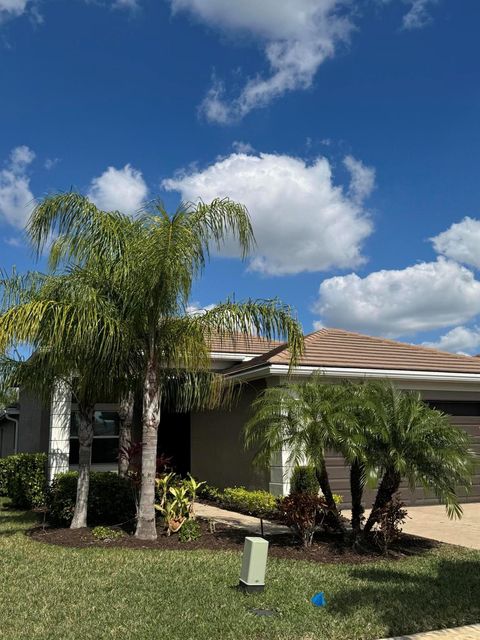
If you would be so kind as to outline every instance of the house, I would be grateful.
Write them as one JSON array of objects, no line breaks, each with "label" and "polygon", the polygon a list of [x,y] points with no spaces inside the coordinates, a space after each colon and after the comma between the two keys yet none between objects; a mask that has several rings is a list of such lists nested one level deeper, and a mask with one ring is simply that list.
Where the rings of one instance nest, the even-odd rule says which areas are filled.
[{"label": "house", "polygon": [[[241,485],[251,488],[265,488],[278,495],[288,493],[290,472],[285,451],[279,452],[273,459],[269,470],[260,470],[252,465],[252,454],[244,450],[242,443],[243,426],[250,413],[252,400],[267,386],[278,385],[289,373],[297,378],[307,377],[316,372],[322,372],[327,380],[377,378],[388,378],[401,388],[418,390],[426,401],[450,415],[452,421],[472,435],[474,449],[480,455],[480,359],[336,329],[322,329],[306,336],[304,354],[294,368],[289,372],[290,355],[286,344],[255,336],[215,337],[211,344],[212,368],[244,383],[239,401],[232,411],[221,410],[186,414],[163,414],[159,435],[159,452],[172,456],[176,468],[183,473],[189,471],[198,478],[218,487]],[[35,397],[25,393],[20,393],[18,443],[18,451],[49,451],[49,477],[75,467],[78,460],[78,441],[76,429],[75,406],[64,389],[58,388],[53,395],[51,407],[43,407]],[[99,470],[115,469],[118,443],[118,417],[116,404],[98,404],[96,408],[96,423],[91,468]],[[340,456],[331,454],[327,459],[333,491],[348,497],[348,470]],[[411,494],[404,488],[404,499],[411,503],[428,503],[436,500],[419,490]],[[480,502],[480,471],[476,471],[472,492],[463,500]]]}]

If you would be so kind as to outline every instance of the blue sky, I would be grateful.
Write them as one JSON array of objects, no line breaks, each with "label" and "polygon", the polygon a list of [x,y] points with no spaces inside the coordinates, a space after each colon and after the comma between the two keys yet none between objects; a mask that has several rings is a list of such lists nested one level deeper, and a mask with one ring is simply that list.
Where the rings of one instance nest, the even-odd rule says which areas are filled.
[{"label": "blue sky", "polygon": [[21,233],[34,199],[52,191],[78,188],[103,208],[122,208],[133,214],[145,199],[160,196],[172,210],[182,198],[229,196],[244,202],[250,210],[258,242],[257,252],[248,263],[241,263],[233,246],[214,259],[194,291],[192,303],[202,307],[227,297],[278,297],[295,307],[306,331],[325,324],[470,353],[480,352],[480,85],[479,0],[261,0],[0,0],[0,240],[2,268],[28,269],[35,265]]}]

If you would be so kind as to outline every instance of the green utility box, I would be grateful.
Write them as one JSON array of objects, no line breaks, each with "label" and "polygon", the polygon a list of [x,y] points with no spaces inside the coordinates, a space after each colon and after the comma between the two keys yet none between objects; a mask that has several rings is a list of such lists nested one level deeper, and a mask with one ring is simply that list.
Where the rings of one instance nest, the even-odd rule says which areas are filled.
[{"label": "green utility box", "polygon": [[265,587],[265,576],[269,542],[260,537],[246,537],[245,540],[239,587],[244,591],[248,593],[263,591]]}]

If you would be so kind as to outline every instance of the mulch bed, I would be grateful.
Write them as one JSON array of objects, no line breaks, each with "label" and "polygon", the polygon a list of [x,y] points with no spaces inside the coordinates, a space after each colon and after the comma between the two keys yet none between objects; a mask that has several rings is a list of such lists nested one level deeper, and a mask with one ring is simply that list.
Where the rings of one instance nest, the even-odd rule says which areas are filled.
[{"label": "mulch bed", "polygon": [[[96,539],[88,528],[74,530],[36,527],[28,533],[36,541],[64,547],[83,548],[115,548],[165,550],[183,550],[235,551],[240,552],[243,548],[245,536],[252,534],[244,530],[217,523],[214,532],[211,532],[209,522],[198,519],[203,533],[198,540],[190,542],[180,542],[177,535],[167,536],[159,533],[157,541],[141,541],[126,532],[120,540],[102,541]],[[342,542],[341,538],[336,534],[318,533],[311,547],[305,549],[300,546],[292,535],[286,534],[264,536],[270,541],[269,556],[286,559],[305,560],[321,563],[362,563],[376,561],[386,556],[373,548],[359,552]],[[433,541],[404,535],[388,555],[393,560],[421,554],[440,545]]]}]

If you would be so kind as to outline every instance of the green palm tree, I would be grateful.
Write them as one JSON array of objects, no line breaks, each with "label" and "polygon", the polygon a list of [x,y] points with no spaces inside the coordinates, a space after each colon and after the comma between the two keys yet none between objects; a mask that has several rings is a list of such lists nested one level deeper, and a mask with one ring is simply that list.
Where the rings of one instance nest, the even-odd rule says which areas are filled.
[{"label": "green palm tree", "polygon": [[237,241],[245,257],[255,243],[249,217],[244,207],[227,199],[182,206],[171,217],[159,202],[152,203],[142,215],[135,219],[117,212],[102,212],[80,194],[70,193],[48,197],[35,208],[28,228],[30,239],[40,253],[53,233],[56,237],[50,252],[50,263],[53,268],[72,263],[87,271],[91,268],[102,273],[124,329],[119,351],[122,355],[124,344],[130,340],[132,350],[141,361],[137,374],[143,387],[142,451],[142,483],[136,535],[142,539],[154,539],[156,535],[154,501],[156,452],[163,397],[172,384],[188,389],[183,398],[200,401],[206,396],[208,405],[224,397],[217,377],[209,372],[209,341],[215,332],[227,335],[256,332],[268,338],[280,337],[288,341],[294,359],[302,349],[303,339],[300,325],[292,316],[291,309],[275,300],[237,302],[229,300],[202,314],[188,315],[187,308],[193,283],[201,275],[212,249],[219,249],[226,240]]},{"label": "green palm tree", "polygon": [[325,384],[323,376],[315,375],[303,383],[290,383],[277,387],[268,388],[253,402],[253,415],[245,425],[244,436],[246,447],[256,449],[255,461],[260,465],[268,466],[274,453],[283,450],[287,452],[289,466],[308,463],[314,467],[318,482],[328,507],[335,519],[338,528],[343,529],[331,488],[326,463],[326,452],[330,449],[339,450],[339,442],[346,449],[350,431],[344,428],[342,433],[342,426],[350,422],[351,418],[348,412],[348,395],[346,386]]},{"label": "green palm tree", "polygon": [[[4,386],[17,385],[35,392],[48,402],[54,387],[70,392],[78,407],[79,468],[75,509],[71,526],[77,528],[86,527],[92,442],[94,433],[94,404],[127,388],[129,380],[127,372],[136,368],[130,339],[114,305],[96,287],[97,274],[76,268],[63,275],[29,274],[23,278],[16,275],[2,280],[2,300],[3,312],[0,316],[0,372]],[[9,350],[22,343],[28,344],[33,350],[32,356],[26,361],[8,356]]]},{"label": "green palm tree", "polygon": [[470,439],[464,431],[452,425],[446,415],[428,406],[417,392],[400,390],[388,382],[371,382],[366,385],[364,391],[364,407],[368,433],[364,459],[369,473],[377,476],[380,481],[373,508],[364,528],[367,535],[378,521],[380,512],[390,501],[399,488],[402,479],[406,479],[412,491],[418,484],[431,491],[446,505],[450,517],[461,517],[462,511],[456,490],[460,486],[467,488],[471,487],[474,456],[470,449]]}]

